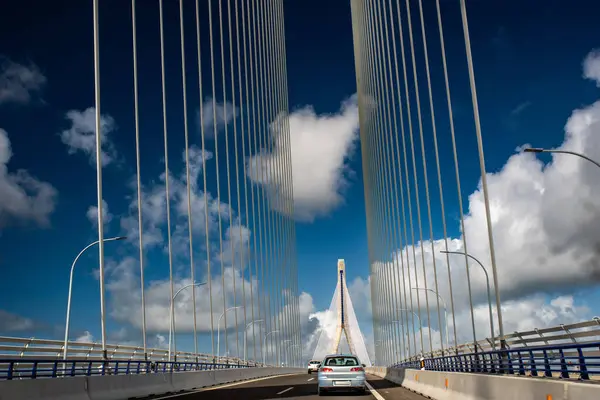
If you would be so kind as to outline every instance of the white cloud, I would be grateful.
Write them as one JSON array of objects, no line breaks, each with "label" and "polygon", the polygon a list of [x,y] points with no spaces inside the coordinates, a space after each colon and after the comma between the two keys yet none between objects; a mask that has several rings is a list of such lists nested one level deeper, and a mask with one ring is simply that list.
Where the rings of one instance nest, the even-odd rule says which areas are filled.
[{"label": "white cloud", "polygon": [[[119,262],[109,261],[107,268],[107,289],[110,294],[111,315],[115,320],[129,324],[137,328],[141,328],[141,295],[139,287],[139,265],[136,259],[128,257]],[[259,313],[256,307],[257,280],[249,281],[247,277],[242,277],[240,270],[227,266],[224,271],[225,286],[222,285],[219,263],[214,263],[211,284],[213,303],[213,317],[215,332],[217,327],[217,321],[222,310],[223,290],[229,307],[234,304],[234,292],[236,299],[236,304],[243,304],[243,291],[245,286],[247,310],[249,316],[251,309],[250,284],[254,294],[255,314]],[[147,328],[149,332],[156,333],[168,332],[170,325],[170,286],[169,279],[147,282],[145,290],[146,314]],[[193,311],[191,286],[178,295],[175,304],[176,332],[191,332],[193,328]],[[202,332],[210,331],[210,304],[206,299],[210,298],[209,289],[207,284],[196,287],[196,295],[197,329]],[[176,276],[173,283],[175,292],[187,285],[192,284],[189,279]],[[228,326],[230,330],[235,321],[233,314],[228,314]],[[238,311],[238,325],[243,326],[243,311]],[[199,282],[206,278],[197,277]],[[222,329],[225,321],[221,321]]]},{"label": "white cloud", "polygon": [[36,65],[32,63],[28,66],[14,62],[4,56],[0,56],[0,105],[6,103],[11,103],[26,104],[30,102],[33,96],[40,92],[47,80]]},{"label": "white cloud", "polygon": [[92,334],[88,331],[86,329],[83,334],[75,339],[75,342],[86,343],[92,343],[94,342],[94,338]]},{"label": "white cloud", "polygon": [[215,122],[216,120],[217,133],[221,131],[226,126],[230,124],[233,120],[239,116],[239,108],[233,106],[233,104],[229,102],[220,103],[216,101],[211,97],[210,97],[204,101],[202,105],[202,119],[200,119],[200,111],[198,111],[198,123],[204,131],[205,137],[210,138],[214,137]]},{"label": "white cloud", "polygon": [[39,180],[29,174],[26,170],[20,169],[15,172],[9,172],[8,164],[13,154],[7,132],[0,128],[0,228],[14,222],[32,221],[42,226],[49,226],[49,216],[55,210],[57,191],[51,184]]},{"label": "white cloud", "polygon": [[[311,222],[318,217],[326,216],[343,202],[343,194],[349,183],[348,178],[352,172],[347,163],[358,137],[358,111],[356,94],[343,102],[338,113],[317,115],[313,108],[308,105],[289,114],[289,121],[293,182],[294,217],[301,221]],[[273,144],[270,152],[264,149],[250,158],[246,167],[246,173],[254,182],[268,186],[273,208],[286,213],[289,209],[289,196],[285,185],[287,177],[281,176],[280,165],[285,165],[289,149],[283,122],[283,116],[279,116],[270,126],[271,139]]]},{"label": "white cloud", "polygon": [[28,331],[34,328],[36,325],[32,319],[24,317],[0,309],[0,332],[15,332]]},{"label": "white cloud", "polygon": [[[98,223],[98,207],[95,205],[89,207],[86,213],[86,216],[90,222],[93,226],[97,227]],[[105,225],[112,221],[113,217],[109,210],[108,205],[105,200],[102,200],[103,221]]]},{"label": "white cloud", "polygon": [[[62,142],[67,145],[69,154],[74,154],[79,151],[88,156],[91,164],[95,166],[96,160],[96,119],[94,107],[90,107],[82,111],[76,110],[71,110],[66,113],[65,118],[69,121],[71,125],[68,129],[61,132],[60,135]],[[100,121],[101,126],[102,166],[104,167],[116,161],[117,155],[114,145],[108,134],[116,130],[116,125],[114,119],[108,115],[102,115]]]},{"label": "white cloud", "polygon": [[[522,146],[506,163],[500,171],[487,174],[499,285],[503,304],[538,294],[573,294],[578,288],[596,285],[600,279],[600,172],[592,163],[571,155],[554,154],[551,161],[545,164],[533,154],[522,152]],[[557,149],[582,153],[596,160],[600,160],[600,100],[590,105],[573,111],[565,126],[565,139]],[[416,261],[413,257],[412,245],[401,250],[406,275],[410,272],[413,286],[417,277],[421,288],[426,275],[429,288],[434,288],[433,260],[435,255],[441,295],[450,306],[446,257],[439,252],[445,248],[444,240],[437,240],[432,243],[425,240],[422,253],[420,244],[415,245]],[[489,274],[493,292],[493,284],[487,235],[486,218],[482,191],[480,186],[468,198],[468,213],[465,217],[465,232],[469,253],[481,260]],[[457,315],[468,306],[468,292],[464,257],[452,254],[450,258],[456,311]],[[487,304],[485,276],[477,263],[469,262],[475,305]],[[463,250],[462,238],[449,238],[449,250]],[[592,52],[586,59],[586,75],[593,76],[590,66],[598,56]],[[416,293],[410,289],[407,275],[403,288],[412,295],[416,307]],[[435,307],[436,297],[429,294],[430,307]],[[420,291],[421,308],[425,307],[425,294]],[[423,254],[425,259],[425,276],[423,272]]]},{"label": "white cloud", "polygon": [[[204,152],[192,145],[189,150],[189,160],[193,242],[199,247],[205,244],[206,220],[205,206],[208,202],[208,216],[209,234],[215,240],[214,234],[218,231],[218,217],[221,216],[222,227],[224,232],[231,235],[232,240],[239,242],[239,228],[238,221],[230,221],[230,208],[228,204],[219,201],[209,193],[204,193],[202,179],[203,162],[207,162],[212,159],[212,153]],[[142,206],[143,234],[144,246],[149,248],[161,245],[167,251],[167,240],[166,175],[163,171],[156,181],[142,188]],[[171,170],[169,176],[169,194],[171,213],[173,254],[189,254],[189,240],[187,182],[185,168],[177,177]],[[139,240],[138,225],[138,203],[135,182],[131,185],[134,193],[131,197],[128,214],[120,220],[121,228],[130,241],[137,244]],[[224,252],[230,252],[230,244],[224,242]],[[243,237],[248,238],[249,234],[243,226]]]},{"label": "white cloud", "polygon": [[600,87],[600,49],[595,49],[588,54],[584,60],[583,65],[583,76],[588,79],[596,81],[597,86]]}]

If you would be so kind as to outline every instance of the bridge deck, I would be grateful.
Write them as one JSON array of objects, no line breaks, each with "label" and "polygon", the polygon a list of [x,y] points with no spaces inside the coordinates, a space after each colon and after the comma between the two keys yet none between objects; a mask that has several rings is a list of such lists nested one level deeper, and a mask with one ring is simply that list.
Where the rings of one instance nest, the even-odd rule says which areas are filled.
[{"label": "bridge deck", "polygon": [[[298,374],[279,377],[256,380],[245,383],[225,385],[218,387],[203,389],[184,394],[154,397],[153,400],[179,399],[184,400],[188,399],[217,400],[242,400],[277,399],[298,399],[307,400],[320,398],[317,393],[316,375]],[[360,396],[365,399],[406,400],[421,400],[425,398],[376,376],[368,375],[368,381],[381,397],[371,395]],[[345,395],[341,393],[334,398],[341,400],[346,399],[355,399],[357,395],[351,394]]]}]

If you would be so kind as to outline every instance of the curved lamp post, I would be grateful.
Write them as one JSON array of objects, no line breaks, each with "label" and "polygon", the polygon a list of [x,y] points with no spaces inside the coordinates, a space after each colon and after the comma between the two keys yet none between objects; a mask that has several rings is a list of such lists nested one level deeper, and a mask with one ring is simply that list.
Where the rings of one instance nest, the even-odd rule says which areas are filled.
[{"label": "curved lamp post", "polygon": [[[448,351],[449,347],[448,322],[447,307],[447,305],[441,295],[432,289],[428,288],[410,288],[413,290],[424,290],[429,291],[436,295],[439,298],[443,305],[445,310],[445,320],[446,348]],[[433,351],[433,349],[430,350]]]},{"label": "curved lamp post", "polygon": [[[417,313],[411,309],[401,308],[397,308],[397,310],[402,311],[408,312],[412,312],[415,317],[416,317],[419,323],[419,330],[423,331],[422,330],[422,323],[418,314],[419,313]],[[417,353],[416,344],[416,332],[413,333],[413,334],[415,350],[415,353]],[[421,354],[423,354],[424,350],[425,349],[421,348]],[[410,336],[408,336],[409,340],[410,343]],[[414,319],[413,321],[413,327],[414,325]]]},{"label": "curved lamp post", "polygon": [[[470,258],[480,265],[485,275],[487,288],[488,303],[489,311],[490,324],[492,347],[495,351],[496,348],[496,343],[494,330],[493,317],[492,307],[491,292],[489,278],[488,273],[486,269],[482,263],[475,257],[470,254],[464,252],[454,251],[439,251],[442,253],[453,254],[464,255]],[[500,339],[503,340],[503,338]]]},{"label": "curved lamp post", "polygon": [[[74,260],[71,267],[70,274],[69,286],[67,308],[66,313],[65,332],[63,348],[63,359],[66,360],[67,359],[68,345],[68,339],[70,323],[71,300],[72,298],[72,290],[74,271],[75,266],[78,260],[86,250],[100,243],[100,239],[91,243],[81,250]],[[117,237],[106,238],[101,241],[103,242],[118,241],[127,239],[127,236],[119,236]],[[67,368],[64,364],[62,368]]]},{"label": "curved lamp post", "polygon": [[271,334],[280,332],[278,331],[280,330],[275,330],[267,333],[264,338],[263,347],[263,366],[266,365],[265,361],[266,347],[266,343],[267,337]]},{"label": "curved lamp post", "polygon": [[[175,361],[176,359],[176,350],[175,327],[175,314],[174,310],[175,310],[174,306],[170,308],[170,320],[169,341],[168,360],[171,361],[171,344],[173,344],[173,350]],[[171,300],[172,304],[174,304],[176,298],[179,294],[181,292],[185,289],[194,286],[200,286],[205,284],[208,282],[203,282],[199,283],[195,282],[195,283],[188,284],[182,287],[176,292]]]},{"label": "curved lamp post", "polygon": [[217,351],[217,360],[219,360],[220,356],[220,321],[227,311],[230,311],[235,309],[244,308],[244,306],[236,306],[234,307],[227,308],[224,312],[222,312],[218,320],[218,325],[217,323],[218,331]]},{"label": "curved lamp post", "polygon": [[259,319],[251,322],[246,325],[244,333],[244,362],[247,362],[247,335],[248,327],[253,324],[259,322],[264,322],[264,320],[263,319]]},{"label": "curved lamp post", "polygon": [[564,150],[558,150],[539,148],[527,148],[523,150],[524,152],[533,153],[550,153],[567,154],[576,156],[584,159],[594,164],[598,167],[600,168],[600,163],[599,163],[583,154],[577,152]]}]

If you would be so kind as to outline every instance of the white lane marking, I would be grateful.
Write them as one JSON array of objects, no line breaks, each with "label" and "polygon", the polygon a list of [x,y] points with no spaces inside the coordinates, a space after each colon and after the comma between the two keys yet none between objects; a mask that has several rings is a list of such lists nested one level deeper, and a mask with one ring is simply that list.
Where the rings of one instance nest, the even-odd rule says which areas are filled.
[{"label": "white lane marking", "polygon": [[368,389],[374,397],[378,400],[385,400],[383,396],[382,396],[367,382],[365,382],[365,384]]},{"label": "white lane marking", "polygon": [[205,391],[216,390],[224,388],[246,384],[269,379],[291,376],[298,375],[300,374],[291,373],[293,374],[286,374],[270,376],[236,382],[229,384],[219,385],[212,387],[201,388],[192,390],[182,393],[164,396],[153,399],[155,400],[161,400],[175,398],[189,395],[195,393]]},{"label": "white lane marking", "polygon": [[315,379],[314,376],[313,378],[310,378],[306,381],[311,381]]},{"label": "white lane marking", "polygon": [[293,389],[295,387],[290,387],[286,389],[277,393],[277,395],[280,395]]}]

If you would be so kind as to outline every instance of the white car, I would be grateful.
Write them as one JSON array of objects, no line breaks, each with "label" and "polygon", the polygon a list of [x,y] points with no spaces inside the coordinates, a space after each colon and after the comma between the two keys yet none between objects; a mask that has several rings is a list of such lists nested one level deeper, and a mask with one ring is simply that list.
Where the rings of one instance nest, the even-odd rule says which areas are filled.
[{"label": "white car", "polygon": [[321,363],[320,361],[312,360],[308,362],[308,374],[310,374],[313,372],[318,372]]},{"label": "white car", "polygon": [[321,396],[330,391],[347,390],[357,391],[358,393],[363,394],[366,392],[366,378],[364,369],[365,365],[360,363],[359,359],[355,355],[335,354],[333,355],[327,355],[323,360],[322,365],[318,372],[318,395]]}]

